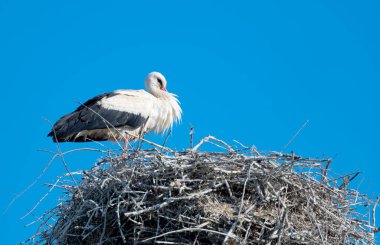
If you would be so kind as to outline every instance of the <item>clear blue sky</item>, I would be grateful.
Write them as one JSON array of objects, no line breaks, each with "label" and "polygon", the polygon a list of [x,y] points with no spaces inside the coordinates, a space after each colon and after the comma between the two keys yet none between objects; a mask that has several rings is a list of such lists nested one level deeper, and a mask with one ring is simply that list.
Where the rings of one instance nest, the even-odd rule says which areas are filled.
[{"label": "clear blue sky", "polygon": [[[0,0],[0,69],[2,117],[1,124],[1,141],[0,210],[4,210],[14,194],[21,191],[37,177],[51,156],[36,150],[41,149],[55,150],[55,145],[46,136],[50,128],[43,118],[54,120],[78,107],[76,101],[84,101],[97,94],[122,88],[141,89],[147,73],[154,70],[162,72],[168,80],[168,89],[179,95],[184,112],[183,123],[175,128],[168,145],[181,149],[188,146],[189,123],[195,126],[195,140],[211,134],[229,142],[236,139],[247,145],[255,145],[261,150],[280,150],[307,119],[309,124],[288,148],[303,156],[318,157],[335,157],[330,168],[339,173],[363,171],[354,186],[360,186],[360,190],[373,197],[380,193],[379,169],[380,109],[379,93],[380,89],[380,1],[375,1],[234,1],[230,3],[222,1],[136,1],[132,4],[125,1],[20,1]],[[35,232],[36,226],[24,228],[31,218],[20,221],[20,217],[38,201],[47,190],[42,183],[51,182],[64,172],[61,162],[55,161],[40,182],[21,198],[1,217],[0,228],[1,244],[15,244]],[[98,154],[77,153],[68,157],[70,169],[87,169],[98,158]],[[42,214],[45,209],[54,205],[57,196],[53,195],[36,211],[36,215]],[[97,146],[93,144],[82,145],[67,143],[62,146],[65,150],[83,146]],[[161,142],[163,137],[153,138]]]}]

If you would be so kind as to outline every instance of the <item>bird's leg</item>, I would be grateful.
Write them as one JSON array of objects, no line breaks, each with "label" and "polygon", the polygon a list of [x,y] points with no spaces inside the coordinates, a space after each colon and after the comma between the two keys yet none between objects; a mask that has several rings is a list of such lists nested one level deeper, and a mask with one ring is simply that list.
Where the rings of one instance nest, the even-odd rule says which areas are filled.
[{"label": "bird's leg", "polygon": [[129,136],[130,135],[126,134],[124,140],[123,153],[123,157],[126,157],[127,153],[128,146],[129,140]]}]

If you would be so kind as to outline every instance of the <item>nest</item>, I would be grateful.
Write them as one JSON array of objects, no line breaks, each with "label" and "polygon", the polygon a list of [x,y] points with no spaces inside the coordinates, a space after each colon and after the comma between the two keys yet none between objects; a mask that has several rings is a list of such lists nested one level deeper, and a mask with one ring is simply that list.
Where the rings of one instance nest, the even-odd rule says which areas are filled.
[{"label": "nest", "polygon": [[[330,159],[313,159],[274,152],[263,154],[251,148],[241,146],[238,150],[212,137],[208,137],[190,151],[163,153],[156,149],[134,151],[126,157],[107,155],[91,169],[81,172],[80,183],[70,185],[60,180],[54,185],[65,189],[67,196],[60,204],[39,218],[42,224],[37,233],[30,241],[49,244],[375,244],[375,220],[370,220],[370,214],[374,215],[377,202],[372,201],[356,190],[348,188],[348,183],[358,174],[335,177],[329,171]],[[213,140],[227,152],[198,152],[199,145]],[[68,175],[62,179],[73,177]]]}]

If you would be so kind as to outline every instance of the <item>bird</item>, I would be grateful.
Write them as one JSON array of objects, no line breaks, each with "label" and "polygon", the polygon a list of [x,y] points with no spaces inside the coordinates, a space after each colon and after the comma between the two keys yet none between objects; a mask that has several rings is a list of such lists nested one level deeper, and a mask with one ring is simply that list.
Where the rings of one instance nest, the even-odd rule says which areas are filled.
[{"label": "bird", "polygon": [[52,137],[54,142],[81,142],[104,141],[124,141],[124,152],[128,147],[128,143],[137,139],[142,135],[153,131],[157,134],[161,132],[163,134],[176,123],[181,121],[182,111],[177,95],[172,93],[168,92],[166,79],[161,73],[154,71],[146,76],[144,82],[146,90],[125,90],[121,89],[101,94],[94,97],[77,107],[75,111],[61,117],[53,126],[47,137]]}]

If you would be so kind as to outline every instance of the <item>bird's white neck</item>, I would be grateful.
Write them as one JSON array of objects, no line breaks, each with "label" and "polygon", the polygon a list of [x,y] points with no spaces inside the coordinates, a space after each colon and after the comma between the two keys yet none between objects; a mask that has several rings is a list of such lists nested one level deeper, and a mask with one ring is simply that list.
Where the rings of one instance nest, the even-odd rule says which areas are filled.
[{"label": "bird's white neck", "polygon": [[151,72],[145,79],[145,85],[147,92],[153,95],[158,100],[156,104],[157,108],[157,120],[151,120],[151,122],[155,121],[153,126],[152,124],[150,128],[155,128],[156,133],[160,131],[163,132],[172,127],[173,123],[181,120],[181,115],[182,111],[179,105],[179,102],[175,94],[170,93],[166,91],[166,87],[167,83],[165,77],[161,73],[155,72]]},{"label": "bird's white neck", "polygon": [[170,99],[172,97],[170,93],[166,91],[164,91],[158,88],[154,87],[153,89],[148,89],[147,87],[147,91],[157,98],[165,100],[166,99]]}]

